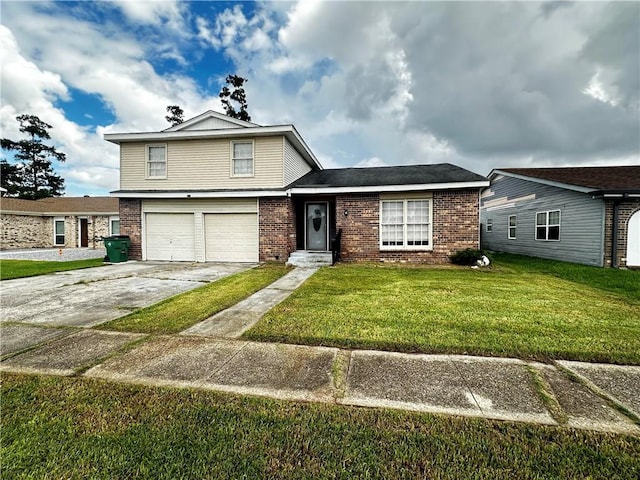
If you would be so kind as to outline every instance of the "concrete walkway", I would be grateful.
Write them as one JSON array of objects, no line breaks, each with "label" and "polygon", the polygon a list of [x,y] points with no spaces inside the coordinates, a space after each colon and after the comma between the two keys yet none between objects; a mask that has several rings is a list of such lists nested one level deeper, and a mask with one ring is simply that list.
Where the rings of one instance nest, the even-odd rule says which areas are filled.
[{"label": "concrete walkway", "polygon": [[640,367],[559,361],[552,365],[506,358],[412,354],[243,341],[236,338],[271,308],[286,298],[316,270],[298,268],[239,304],[188,329],[179,335],[156,336],[7,322],[1,325],[0,346],[0,371],[62,375],[76,375],[128,383],[196,388],[290,400],[319,402],[367,407],[378,407],[562,426],[610,432],[640,435]]}]

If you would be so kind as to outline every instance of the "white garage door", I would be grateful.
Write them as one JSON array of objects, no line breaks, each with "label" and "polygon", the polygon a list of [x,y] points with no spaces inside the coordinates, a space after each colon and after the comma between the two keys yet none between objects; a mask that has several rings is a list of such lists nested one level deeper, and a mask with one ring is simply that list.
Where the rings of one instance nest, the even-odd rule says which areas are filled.
[{"label": "white garage door", "polygon": [[185,261],[195,261],[194,214],[187,214],[146,213],[146,228],[145,232],[146,248],[146,256],[147,260]]},{"label": "white garage door", "polygon": [[232,214],[204,214],[205,236],[205,253],[206,261],[237,262],[258,262],[258,222],[257,215],[253,213],[236,213]]},{"label": "white garage door", "polygon": [[632,215],[628,223],[627,250],[627,266],[633,266],[635,267],[640,266],[640,210]]}]

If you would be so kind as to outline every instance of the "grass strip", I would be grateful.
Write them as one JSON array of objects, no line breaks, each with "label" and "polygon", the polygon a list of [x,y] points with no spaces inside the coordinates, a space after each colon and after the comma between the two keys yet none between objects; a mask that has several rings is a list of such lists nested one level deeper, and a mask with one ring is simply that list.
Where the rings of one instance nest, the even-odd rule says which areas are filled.
[{"label": "grass strip", "polygon": [[58,272],[72,270],[101,266],[105,265],[103,260],[99,258],[97,259],[90,259],[69,261],[65,262],[57,261],[11,260],[13,259],[6,259],[0,260],[0,280],[5,280],[42,275]]},{"label": "grass strip", "polygon": [[211,479],[224,478],[330,478],[334,479],[377,478],[497,479],[588,478],[592,479],[639,478],[640,474],[640,438],[564,428],[431,415],[421,413],[278,401],[183,389],[158,388],[117,384],[91,379],[3,374],[0,436],[4,478],[149,478],[160,479],[193,478]]},{"label": "grass strip", "polygon": [[[447,267],[443,268],[345,264],[320,270],[287,299],[269,312],[253,327],[242,335],[244,339],[342,347],[428,353],[448,353],[514,357],[542,361],[561,359],[640,365],[640,304],[633,293],[620,294],[607,286],[608,275],[620,274],[640,282],[640,272],[616,271],[599,276],[604,269],[580,266],[593,275],[579,274],[580,282],[566,279],[573,267],[561,266],[552,273],[497,260],[492,270]],[[531,265],[538,259],[529,259]]]},{"label": "grass strip", "polygon": [[139,309],[127,315],[98,326],[99,329],[154,334],[167,334],[176,333],[225,309],[235,304],[272,283],[289,271],[289,267],[279,264],[266,264],[229,276],[195,289],[175,296],[153,305]]}]

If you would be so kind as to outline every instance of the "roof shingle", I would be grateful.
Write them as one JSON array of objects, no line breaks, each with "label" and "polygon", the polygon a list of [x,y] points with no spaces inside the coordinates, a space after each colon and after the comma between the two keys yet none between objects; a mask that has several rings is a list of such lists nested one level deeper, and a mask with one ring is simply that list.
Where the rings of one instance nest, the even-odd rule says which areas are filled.
[{"label": "roof shingle", "polygon": [[500,171],[551,181],[572,185],[606,191],[633,191],[640,190],[640,166],[604,166],[600,167],[571,167],[549,168],[511,168],[495,169]]}]

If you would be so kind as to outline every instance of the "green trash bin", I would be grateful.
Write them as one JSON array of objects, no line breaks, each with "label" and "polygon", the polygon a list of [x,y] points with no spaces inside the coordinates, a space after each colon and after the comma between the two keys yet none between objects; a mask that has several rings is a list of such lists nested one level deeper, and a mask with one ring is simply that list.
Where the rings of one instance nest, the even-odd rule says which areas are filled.
[{"label": "green trash bin", "polygon": [[128,262],[128,252],[130,245],[130,237],[125,235],[117,235],[115,236],[104,237],[104,242],[107,252],[107,258],[106,260],[112,263]]}]

